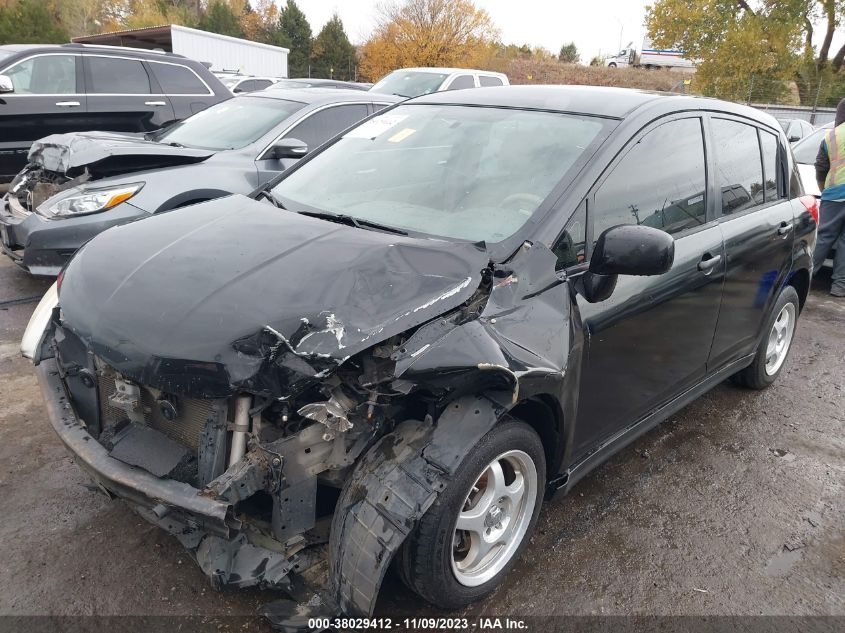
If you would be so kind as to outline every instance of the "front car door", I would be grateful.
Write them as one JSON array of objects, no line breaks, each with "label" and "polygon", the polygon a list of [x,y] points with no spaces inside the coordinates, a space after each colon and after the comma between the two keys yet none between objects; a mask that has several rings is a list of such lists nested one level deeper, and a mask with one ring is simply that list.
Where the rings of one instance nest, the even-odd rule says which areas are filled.
[{"label": "front car door", "polygon": [[[631,141],[601,178],[586,201],[588,244],[592,244],[605,229],[622,224],[643,224],[664,230],[675,237],[675,261],[670,271],[654,277],[619,276],[613,294],[603,302],[589,303],[580,293],[575,295],[584,341],[573,450],[573,457],[585,454],[703,380],[719,313],[724,266],[722,236],[715,219],[709,192],[701,115],[675,115],[650,126]],[[575,266],[568,274],[572,283],[584,273],[583,254],[556,246],[557,256],[570,252],[565,265]],[[581,233],[568,225],[568,233]]]},{"label": "front car door", "polygon": [[[306,144],[310,152],[344,130],[365,118],[370,114],[370,109],[367,103],[342,103],[316,109],[308,113],[291,127],[280,135],[279,139],[296,139]],[[296,162],[296,159],[277,159],[264,152],[256,162],[259,176],[259,184],[262,184]]]},{"label": "front car door", "polygon": [[84,63],[86,90],[88,97],[88,110],[91,121],[90,129],[124,132],[146,132],[158,129],[174,120],[174,110],[167,96],[161,93],[156,80],[151,78],[143,60],[135,58],[112,56],[101,54],[84,54]]},{"label": "front car door", "polygon": [[460,74],[453,77],[450,82],[445,88],[445,90],[455,90],[466,89],[476,87],[475,78],[472,74]]},{"label": "front car door", "polygon": [[83,88],[82,70],[79,55],[64,53],[43,53],[13,62],[0,71],[11,79],[15,91],[0,95],[0,182],[8,182],[25,166],[28,151],[32,142],[51,134],[78,131],[89,129],[86,125],[86,99]]},{"label": "front car door", "polygon": [[719,225],[725,244],[727,264],[722,308],[708,366],[713,370],[754,351],[763,324],[791,266],[795,228],[792,205],[788,199],[785,164],[788,149],[773,132],[743,119],[714,114],[710,119],[713,153],[716,164],[717,208],[719,212]]}]

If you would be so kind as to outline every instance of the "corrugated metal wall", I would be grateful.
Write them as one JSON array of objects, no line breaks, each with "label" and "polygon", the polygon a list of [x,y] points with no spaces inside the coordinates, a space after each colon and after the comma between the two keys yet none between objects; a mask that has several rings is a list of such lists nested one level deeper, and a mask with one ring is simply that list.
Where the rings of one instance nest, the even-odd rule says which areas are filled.
[{"label": "corrugated metal wall", "polygon": [[217,71],[226,70],[239,71],[246,74],[276,77],[287,77],[287,51],[283,48],[173,25],[171,31],[173,52],[183,55],[201,62],[211,62],[211,69]]}]

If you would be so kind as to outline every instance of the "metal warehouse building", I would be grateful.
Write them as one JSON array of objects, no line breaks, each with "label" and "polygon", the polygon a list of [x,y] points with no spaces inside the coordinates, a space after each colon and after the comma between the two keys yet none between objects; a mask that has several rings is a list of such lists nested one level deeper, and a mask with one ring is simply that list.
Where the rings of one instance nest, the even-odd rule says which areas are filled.
[{"label": "metal warehouse building", "polygon": [[186,27],[174,24],[78,37],[71,40],[78,43],[129,47],[147,49],[157,49],[177,53],[210,65],[212,71],[237,71],[245,74],[284,77],[288,76],[287,58],[289,49]]}]

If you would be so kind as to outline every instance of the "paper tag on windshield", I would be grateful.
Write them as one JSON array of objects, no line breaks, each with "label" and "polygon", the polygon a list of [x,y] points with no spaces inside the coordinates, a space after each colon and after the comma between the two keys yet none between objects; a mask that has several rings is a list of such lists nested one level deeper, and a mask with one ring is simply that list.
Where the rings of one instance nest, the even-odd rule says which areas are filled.
[{"label": "paper tag on windshield", "polygon": [[384,114],[361,125],[347,133],[343,138],[363,138],[374,139],[407,118],[407,115],[397,114]]}]

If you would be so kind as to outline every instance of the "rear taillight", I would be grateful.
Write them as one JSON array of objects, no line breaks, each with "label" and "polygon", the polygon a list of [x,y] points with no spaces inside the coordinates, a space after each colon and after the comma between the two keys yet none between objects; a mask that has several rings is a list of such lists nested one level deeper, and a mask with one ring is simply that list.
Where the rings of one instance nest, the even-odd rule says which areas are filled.
[{"label": "rear taillight", "polygon": [[64,269],[62,269],[58,275],[56,281],[57,291],[58,293],[61,289],[62,284],[64,277]]},{"label": "rear taillight", "polygon": [[820,219],[819,200],[814,196],[810,195],[806,195],[799,198],[799,200],[805,208],[812,216],[818,225]]}]

